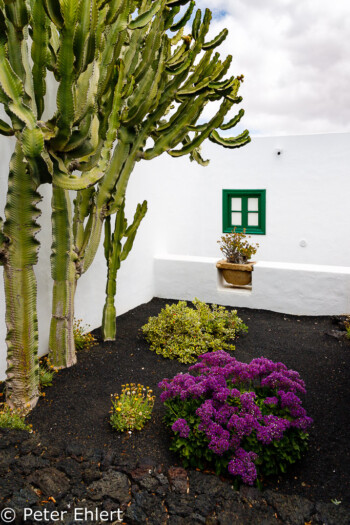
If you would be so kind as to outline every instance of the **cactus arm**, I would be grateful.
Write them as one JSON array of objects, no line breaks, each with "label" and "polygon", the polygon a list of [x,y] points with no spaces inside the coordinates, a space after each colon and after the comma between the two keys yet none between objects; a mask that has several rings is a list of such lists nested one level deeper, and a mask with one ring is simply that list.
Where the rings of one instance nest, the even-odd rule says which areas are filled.
[{"label": "cactus arm", "polygon": [[195,16],[192,23],[192,30],[191,32],[194,39],[197,40],[199,35],[199,31],[201,22],[201,18],[202,14],[200,9],[199,8],[196,12]]},{"label": "cactus arm", "polygon": [[76,357],[73,332],[74,310],[74,297],[76,285],[76,255],[73,248],[72,216],[69,192],[53,185],[52,210],[52,234],[53,240],[52,244],[51,265],[52,278],[54,282],[53,287],[52,315],[49,342],[49,356],[53,366],[58,368],[72,366],[76,361]]},{"label": "cactus arm", "polygon": [[183,103],[179,110],[179,113],[172,119],[170,119],[170,125],[168,133],[163,131],[159,138],[155,142],[154,146],[145,151],[143,155],[143,159],[150,160],[157,156],[170,149],[183,140],[187,133],[188,127],[188,123],[191,123],[195,119],[197,119],[200,112],[203,108],[205,103],[205,95],[201,94],[193,103]]},{"label": "cactus arm", "polygon": [[60,47],[57,59],[57,72],[60,79],[57,94],[57,108],[58,112],[57,125],[58,132],[55,138],[51,140],[51,145],[54,149],[59,150],[66,144],[70,137],[75,113],[74,95],[73,91],[74,75],[74,54],[72,53],[79,3],[66,0],[59,0],[64,24],[60,31]]},{"label": "cactus arm", "polygon": [[193,10],[195,6],[195,1],[191,0],[190,5],[181,19],[170,27],[170,31],[176,32],[183,28],[189,20],[192,14]]},{"label": "cactus arm", "polygon": [[97,90],[99,77],[99,64],[95,61],[88,65],[85,71],[84,71],[79,75],[76,83],[75,94],[76,101],[75,124],[77,124],[81,122],[93,108],[96,101]]},{"label": "cactus arm", "polygon": [[[161,45],[162,39],[162,25],[164,22],[163,17],[161,12],[160,12],[153,23],[151,28],[146,37],[144,47],[142,50],[141,60],[139,60],[139,64],[135,70],[134,75],[136,83],[143,79],[145,74],[147,73],[153,62],[156,54]],[[140,52],[140,49],[137,50]]]},{"label": "cactus arm", "polygon": [[164,29],[165,31],[171,28],[174,23],[174,19],[176,15],[180,12],[181,8],[180,6],[175,6],[174,8],[170,8],[168,12],[168,14],[166,18],[165,23]]},{"label": "cactus arm", "polygon": [[128,117],[124,124],[129,127],[141,122],[144,117],[148,112],[158,92],[158,88],[163,72],[163,65],[165,61],[166,53],[166,48],[164,40],[159,53],[159,59],[155,61],[155,65],[151,67],[140,84],[140,87],[135,92],[130,101],[130,105],[133,104],[133,107],[129,110]]},{"label": "cactus arm", "polygon": [[74,154],[74,151],[88,141],[88,140],[91,135],[93,112],[91,109],[85,116],[80,123],[79,129],[73,131],[71,136],[68,142],[63,148],[63,152],[69,152],[73,151],[72,155],[75,158],[79,158],[79,156]]},{"label": "cactus arm", "polygon": [[14,135],[14,131],[12,127],[10,126],[5,122],[1,119],[0,120],[0,134],[7,136],[11,136]]},{"label": "cactus arm", "polygon": [[32,40],[31,55],[33,62],[33,77],[35,98],[37,110],[37,117],[40,119],[44,110],[44,99],[46,92],[46,73],[48,62],[49,29],[50,25],[49,20],[46,14],[43,3],[42,1],[32,1]]},{"label": "cactus arm", "polygon": [[84,223],[85,219],[89,216],[92,199],[95,191],[94,187],[92,187],[87,189],[79,191],[78,190],[76,198],[74,201],[74,211],[73,228],[74,244],[76,247],[77,254],[81,251],[83,245],[84,237]]},{"label": "cactus arm", "polygon": [[64,24],[64,20],[61,11],[60,7],[60,3],[56,0],[44,0],[44,5],[46,12],[48,16],[52,22],[58,29],[62,28]]},{"label": "cactus arm", "polygon": [[225,124],[222,124],[220,127],[221,130],[226,130],[231,129],[237,125],[240,121],[244,114],[245,113],[243,109],[241,109],[235,117],[233,117],[230,121]]},{"label": "cactus arm", "polygon": [[233,138],[225,138],[220,136],[218,132],[215,130],[209,135],[209,139],[213,142],[222,146],[226,148],[230,148],[232,149],[241,147],[251,142],[251,138],[249,137],[249,133],[246,129],[241,135]]},{"label": "cactus arm", "polygon": [[155,14],[157,14],[161,7],[163,2],[161,0],[157,0],[159,1],[154,2],[151,8],[147,11],[141,14],[135,19],[128,24],[128,28],[132,30],[136,29],[140,29],[146,26],[151,20]]},{"label": "cactus arm", "polygon": [[224,117],[232,106],[232,102],[225,100],[222,104],[217,114],[212,118],[203,131],[194,138],[191,142],[186,144],[182,149],[178,150],[171,150],[167,152],[172,156],[177,157],[182,156],[190,153],[195,149],[199,147],[206,138],[208,138],[212,131],[219,126],[220,126],[223,121]]},{"label": "cactus arm", "polygon": [[191,161],[195,161],[200,165],[204,167],[208,166],[210,162],[210,159],[204,160],[200,153],[200,148],[197,148],[193,150],[190,155],[190,159]]},{"label": "cactus arm", "polygon": [[132,248],[138,229],[142,220],[147,212],[147,201],[143,201],[143,203],[138,205],[135,213],[133,223],[125,230],[124,237],[126,238],[120,258],[121,261],[125,260],[130,252]]},{"label": "cactus arm", "polygon": [[85,273],[92,263],[96,254],[99,245],[103,227],[103,223],[107,214],[107,204],[110,200],[115,186],[115,180],[130,157],[130,144],[119,141],[113,154],[112,159],[103,179],[100,184],[96,198],[96,204],[92,209],[86,229],[86,234],[83,246],[79,254],[81,261],[81,273]]},{"label": "cactus arm", "polygon": [[9,98],[8,109],[18,117],[23,122],[27,125],[29,129],[33,129],[36,125],[36,117],[30,108],[22,101],[25,94],[23,84],[20,78],[16,74],[6,56],[5,47],[0,42],[0,85],[5,94]]},{"label": "cactus arm", "polygon": [[209,42],[202,45],[204,50],[208,50],[213,49],[219,46],[226,38],[228,34],[228,30],[226,28],[222,30],[219,35]]},{"label": "cactus arm", "polygon": [[91,0],[81,0],[79,7],[78,16],[77,20],[78,24],[75,31],[74,38],[74,52],[76,59],[75,67],[76,71],[83,72],[92,61],[95,54],[95,32],[98,18],[97,15],[97,6],[95,1]]},{"label": "cactus arm", "polygon": [[[112,235],[109,227],[105,228],[105,247],[109,246],[106,259],[107,265],[107,273],[106,296],[103,312],[101,329],[102,335],[104,341],[111,340],[115,340],[116,334],[116,310],[115,306],[116,284],[116,280],[117,272],[120,267],[120,255],[122,247],[121,242],[123,235],[123,229],[125,229],[124,208],[124,202],[117,213],[114,234]],[[108,222],[110,225],[110,216]]]},{"label": "cactus arm", "polygon": [[22,409],[35,406],[38,399],[38,329],[36,307],[36,281],[33,267],[36,263],[39,244],[35,237],[40,228],[36,222],[40,212],[36,206],[41,199],[36,190],[36,185],[28,174],[29,167],[25,160],[18,141],[10,163],[9,186],[5,214],[6,218],[2,233],[9,241],[6,248],[6,253],[3,261],[6,305],[6,315],[8,356],[7,383],[7,403]]},{"label": "cactus arm", "polygon": [[[185,81],[190,71],[197,56],[200,52],[206,35],[209,29],[210,17],[210,12],[206,12],[203,22],[200,26],[198,33],[198,37],[193,48],[190,51],[190,56],[185,68],[169,82],[164,86],[162,97],[161,95],[157,109],[151,113],[144,123],[142,129],[142,133],[146,139],[146,137],[153,132],[154,128],[163,116],[167,113],[169,106],[174,100],[176,97],[177,92],[182,82]],[[197,67],[198,68],[202,67],[202,61],[200,61]],[[161,152],[165,151],[164,148]]]},{"label": "cactus arm", "polygon": [[[147,203],[145,200],[142,204],[138,204],[134,217],[133,223],[127,228],[127,222],[124,215],[125,199],[124,199],[118,211],[116,218],[114,233],[111,236],[110,216],[106,222],[105,235],[105,256],[107,261],[108,271],[106,290],[106,298],[103,311],[102,326],[102,335],[104,340],[115,340],[116,334],[116,310],[115,306],[116,284],[117,273],[121,265],[121,262],[126,259],[133,245],[138,228],[147,211]],[[122,238],[126,239],[122,247]]]},{"label": "cactus arm", "polygon": [[53,160],[54,171],[53,178],[53,183],[58,187],[67,190],[82,190],[94,185],[103,177],[104,173],[96,169],[86,174],[79,177],[65,173],[65,172],[60,170],[58,162],[54,158]]}]

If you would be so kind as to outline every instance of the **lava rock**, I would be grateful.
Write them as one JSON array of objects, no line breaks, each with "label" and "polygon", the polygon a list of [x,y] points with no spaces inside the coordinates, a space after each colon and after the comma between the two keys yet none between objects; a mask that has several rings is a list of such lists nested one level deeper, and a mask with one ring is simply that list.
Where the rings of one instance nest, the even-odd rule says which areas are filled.
[{"label": "lava rock", "polygon": [[179,467],[170,467],[168,470],[168,478],[171,490],[179,494],[189,494],[189,481],[187,473],[183,468]]},{"label": "lava rock", "polygon": [[111,470],[106,472],[101,479],[92,483],[87,490],[88,497],[95,501],[101,500],[106,497],[108,497],[119,502],[120,506],[128,504],[131,498],[130,493],[130,482],[127,476],[120,472]]},{"label": "lava rock", "polygon": [[70,482],[66,475],[62,472],[55,468],[51,467],[48,468],[37,470],[29,477],[29,482],[32,483],[40,489],[45,496],[50,497],[50,496],[56,499],[60,499],[66,495],[70,487]]},{"label": "lava rock", "polygon": [[284,523],[289,523],[293,525],[304,525],[305,521],[309,521],[314,511],[314,505],[308,499],[295,495],[289,495],[289,496],[270,491],[266,491],[264,495],[267,501],[276,511]]}]

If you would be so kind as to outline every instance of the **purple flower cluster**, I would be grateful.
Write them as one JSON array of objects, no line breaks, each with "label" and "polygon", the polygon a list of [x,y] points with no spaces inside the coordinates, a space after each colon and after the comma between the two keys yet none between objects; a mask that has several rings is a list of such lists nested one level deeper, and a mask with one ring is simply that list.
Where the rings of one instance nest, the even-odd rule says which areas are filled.
[{"label": "purple flower cluster", "polygon": [[[263,357],[254,359],[248,364],[237,361],[235,357],[223,351],[201,355],[199,361],[188,369],[200,373],[196,377],[188,373],[176,375],[172,380],[165,379],[158,384],[163,391],[160,397],[163,402],[173,399],[197,399],[202,401],[196,412],[199,420],[198,430],[204,432],[208,440],[208,448],[219,456],[231,450],[233,455],[228,467],[230,473],[241,477],[246,484],[253,484],[257,476],[256,468],[254,462],[257,458],[256,453],[242,449],[242,441],[253,433],[258,441],[267,445],[282,439],[287,430],[294,427],[305,431],[313,421],[307,415],[296,392],[305,393],[305,385],[297,372],[290,370],[281,362],[276,363]],[[173,431],[179,432],[181,437],[188,437],[190,428],[185,419],[178,419],[172,426]]]},{"label": "purple flower cluster", "polygon": [[190,432],[190,428],[185,419],[181,419],[176,420],[172,426],[172,430],[175,432],[179,432],[180,437],[188,438]]},{"label": "purple flower cluster", "polygon": [[247,452],[242,448],[238,447],[235,451],[234,456],[230,462],[229,461],[228,469],[231,474],[235,476],[240,476],[243,482],[250,485],[253,483],[257,476],[256,468],[254,462],[257,458],[257,455],[253,452]]}]

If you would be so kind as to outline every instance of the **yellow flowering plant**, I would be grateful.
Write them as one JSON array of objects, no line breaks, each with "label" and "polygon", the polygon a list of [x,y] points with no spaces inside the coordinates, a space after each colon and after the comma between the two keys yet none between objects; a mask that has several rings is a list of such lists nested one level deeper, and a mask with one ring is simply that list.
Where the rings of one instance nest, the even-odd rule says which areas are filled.
[{"label": "yellow flowering plant", "polygon": [[32,433],[32,425],[28,425],[25,420],[24,412],[18,409],[11,408],[5,403],[0,403],[0,428],[6,428],[13,429],[26,430]]},{"label": "yellow flowering plant", "polygon": [[113,428],[120,432],[135,430],[141,430],[144,426],[147,420],[151,418],[151,415],[154,404],[155,398],[151,389],[140,384],[132,383],[128,384],[122,385],[122,391],[120,395],[116,394],[111,394],[112,407],[111,410],[110,423]]},{"label": "yellow flowering plant", "polygon": [[85,326],[81,323],[83,323],[81,319],[75,319],[73,325],[73,331],[74,339],[76,350],[81,350],[85,348],[88,349],[96,343],[95,337],[88,331],[89,325]]},{"label": "yellow flowering plant", "polygon": [[58,372],[58,369],[54,367],[51,363],[49,357],[45,356],[40,359],[39,364],[39,375],[40,387],[43,388],[50,386],[52,386],[52,382],[53,380],[54,374]]}]

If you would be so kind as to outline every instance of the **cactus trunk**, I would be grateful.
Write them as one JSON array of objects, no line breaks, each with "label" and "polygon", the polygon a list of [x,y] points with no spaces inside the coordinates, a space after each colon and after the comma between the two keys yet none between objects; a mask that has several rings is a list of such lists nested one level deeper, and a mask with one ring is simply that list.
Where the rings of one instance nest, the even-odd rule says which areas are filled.
[{"label": "cactus trunk", "polygon": [[[116,279],[113,280],[110,276],[110,271],[108,274],[106,292],[107,295],[105,304],[103,309],[102,328],[102,336],[104,341],[114,341],[116,338],[116,312],[115,303],[116,283]],[[114,285],[114,291],[112,290]]]},{"label": "cactus trunk", "polygon": [[102,336],[104,341],[115,340],[116,336],[116,310],[115,306],[116,282],[117,271],[120,266],[121,239],[122,233],[118,236],[117,227],[117,224],[122,211],[117,214],[114,240],[115,238],[114,246],[112,246],[111,229],[111,216],[107,217],[105,224],[105,242],[104,240],[105,255],[107,262],[107,273],[106,296],[105,304],[103,309],[102,326]]},{"label": "cactus trunk", "polygon": [[35,406],[39,395],[39,367],[37,354],[38,348],[38,327],[36,303],[37,287],[33,266],[37,261],[38,242],[35,238],[35,234],[39,229],[35,221],[40,214],[35,205],[40,201],[40,197],[36,190],[37,186],[30,175],[28,164],[25,162],[20,144],[18,142],[10,164],[9,188],[5,212],[4,234],[8,241],[6,253],[3,260],[6,307],[6,315],[7,335],[6,340],[8,349],[7,364],[6,400],[9,405],[22,409],[27,410]]},{"label": "cactus trunk", "polygon": [[[117,273],[120,268],[122,260],[125,260],[132,248],[138,228],[147,211],[147,203],[145,200],[142,204],[138,204],[134,217],[133,223],[128,227],[124,212],[125,204],[125,198],[116,215],[114,234],[111,231],[111,216],[107,217],[105,223],[105,231],[104,248],[108,271],[107,276],[106,295],[106,299],[103,311],[102,326],[102,334],[104,341],[116,339],[116,317],[115,298],[117,287],[116,281],[117,277]],[[122,244],[123,238],[127,240]]]},{"label": "cactus trunk", "polygon": [[53,284],[52,315],[50,330],[49,347],[49,356],[52,363],[56,368],[70,367],[76,363],[76,356],[73,331],[74,315],[74,301],[76,286],[76,267],[75,263],[76,257],[73,247],[72,216],[69,192],[54,186],[52,201],[52,223],[53,239],[51,261]]}]

